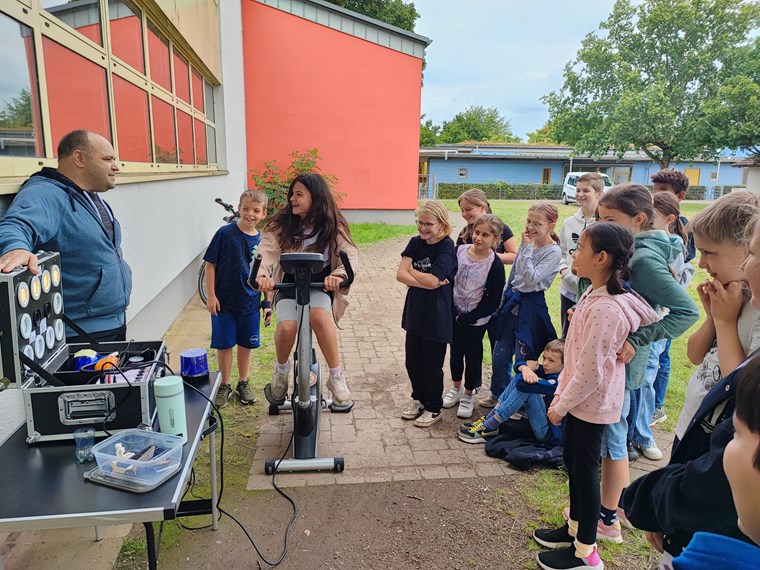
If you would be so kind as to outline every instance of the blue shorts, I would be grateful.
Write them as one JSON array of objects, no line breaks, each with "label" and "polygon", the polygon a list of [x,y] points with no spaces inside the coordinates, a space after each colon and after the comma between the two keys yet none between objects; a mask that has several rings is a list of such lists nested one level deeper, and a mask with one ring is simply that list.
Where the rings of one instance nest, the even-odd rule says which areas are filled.
[{"label": "blue shorts", "polygon": [[243,315],[223,312],[218,312],[217,316],[211,315],[212,327],[211,348],[224,350],[232,348],[236,345],[251,349],[260,347],[260,317],[259,310],[255,312]]},{"label": "blue shorts", "polygon": [[620,460],[628,458],[627,449],[627,440],[628,426],[627,419],[630,409],[630,390],[626,388],[620,420],[616,423],[606,425],[604,431],[602,439],[601,458],[608,457],[613,460]]}]

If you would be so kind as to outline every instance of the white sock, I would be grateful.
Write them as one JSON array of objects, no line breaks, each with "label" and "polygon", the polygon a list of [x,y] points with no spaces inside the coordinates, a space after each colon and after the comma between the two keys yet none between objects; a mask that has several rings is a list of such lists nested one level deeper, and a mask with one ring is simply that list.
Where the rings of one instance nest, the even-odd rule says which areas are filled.
[{"label": "white sock", "polygon": [[286,373],[289,371],[290,367],[290,362],[288,359],[284,364],[282,363],[276,362],[276,371],[279,373]]},{"label": "white sock", "polygon": [[336,366],[338,367],[333,368],[329,368],[329,375],[338,377],[342,374],[342,369],[341,365]]}]

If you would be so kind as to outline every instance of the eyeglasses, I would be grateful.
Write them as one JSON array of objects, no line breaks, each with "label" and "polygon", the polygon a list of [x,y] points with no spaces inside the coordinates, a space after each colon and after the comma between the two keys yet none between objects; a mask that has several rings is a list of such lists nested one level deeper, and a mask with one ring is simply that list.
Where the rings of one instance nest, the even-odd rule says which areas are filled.
[{"label": "eyeglasses", "polygon": [[530,220],[526,220],[525,224],[526,228],[533,228],[538,229],[546,226],[547,224],[544,223],[534,222]]},{"label": "eyeglasses", "polygon": [[417,227],[429,230],[431,229],[439,223],[437,222],[431,222],[433,223],[427,222],[422,222],[418,220],[416,222]]}]

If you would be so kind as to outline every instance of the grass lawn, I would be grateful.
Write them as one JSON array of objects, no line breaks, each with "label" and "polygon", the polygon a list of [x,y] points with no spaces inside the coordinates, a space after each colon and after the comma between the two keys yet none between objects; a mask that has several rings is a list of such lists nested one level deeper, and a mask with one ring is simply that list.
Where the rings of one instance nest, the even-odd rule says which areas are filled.
[{"label": "grass lawn", "polygon": [[350,228],[353,240],[358,245],[368,244],[403,236],[413,236],[416,232],[416,225],[396,225],[377,223],[357,223],[355,224],[350,224]]}]

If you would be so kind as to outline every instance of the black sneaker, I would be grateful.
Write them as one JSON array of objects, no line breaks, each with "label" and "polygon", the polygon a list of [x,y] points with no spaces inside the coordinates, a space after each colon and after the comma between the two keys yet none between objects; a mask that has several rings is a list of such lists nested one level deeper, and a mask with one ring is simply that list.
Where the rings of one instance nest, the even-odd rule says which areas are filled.
[{"label": "black sneaker", "polygon": [[554,529],[538,529],[533,532],[533,538],[541,545],[549,548],[556,549],[571,546],[574,542],[575,539],[569,533],[569,528],[567,523],[561,527]]},{"label": "black sneaker", "polygon": [[640,454],[631,441],[627,441],[627,451],[629,462],[633,462],[640,458]]},{"label": "black sneaker", "polygon": [[229,402],[230,398],[232,394],[232,389],[230,384],[222,384],[219,388],[216,396],[214,400],[214,405],[218,408],[222,408],[226,406]]},{"label": "black sneaker", "polygon": [[538,565],[545,570],[604,570],[604,564],[598,554],[596,546],[593,547],[593,551],[588,557],[580,558],[576,556],[576,551],[574,545],[556,550],[540,552],[537,556]]}]

